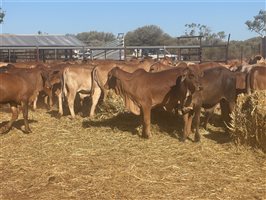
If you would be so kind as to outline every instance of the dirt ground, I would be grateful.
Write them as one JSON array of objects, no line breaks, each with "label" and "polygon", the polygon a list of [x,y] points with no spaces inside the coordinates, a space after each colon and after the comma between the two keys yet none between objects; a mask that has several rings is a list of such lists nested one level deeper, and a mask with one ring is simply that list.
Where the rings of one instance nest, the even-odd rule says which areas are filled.
[{"label": "dirt ground", "polygon": [[[56,111],[49,111],[40,108],[36,112],[30,111],[29,116],[32,133],[26,134],[22,133],[23,126],[22,113],[10,133],[1,135],[0,158],[0,188],[0,200],[32,200],[91,199],[134,199],[138,200],[149,199],[153,200],[160,199],[217,199],[230,200],[234,199],[261,200],[266,199],[266,155],[260,151],[256,151],[245,147],[236,147],[231,141],[229,135],[224,132],[219,121],[219,116],[215,116],[207,132],[201,128],[202,141],[198,144],[190,140],[183,143],[178,139],[182,131],[182,122],[181,118],[170,113],[159,111],[152,111],[152,129],[153,137],[148,140],[140,138],[141,129],[139,117],[125,112],[112,113],[112,108],[108,107],[109,113],[99,113],[94,119],[78,116],[73,121],[67,116],[56,118]],[[10,119],[10,113],[0,110],[0,126]]]}]

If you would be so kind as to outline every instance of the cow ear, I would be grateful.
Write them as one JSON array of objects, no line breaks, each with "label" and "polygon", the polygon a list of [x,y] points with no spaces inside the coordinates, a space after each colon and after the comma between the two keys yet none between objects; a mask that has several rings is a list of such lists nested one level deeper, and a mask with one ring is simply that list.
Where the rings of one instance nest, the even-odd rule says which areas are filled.
[{"label": "cow ear", "polygon": [[181,82],[184,82],[186,78],[186,75],[182,75],[181,78]]},{"label": "cow ear", "polygon": [[56,70],[52,72],[53,75],[59,73],[61,71],[58,70]]},{"label": "cow ear", "polygon": [[181,77],[181,82],[183,82],[186,78],[189,72],[189,69],[186,67],[183,71],[183,73]]},{"label": "cow ear", "polygon": [[189,72],[189,68],[187,66],[183,71],[183,75],[187,75]]}]

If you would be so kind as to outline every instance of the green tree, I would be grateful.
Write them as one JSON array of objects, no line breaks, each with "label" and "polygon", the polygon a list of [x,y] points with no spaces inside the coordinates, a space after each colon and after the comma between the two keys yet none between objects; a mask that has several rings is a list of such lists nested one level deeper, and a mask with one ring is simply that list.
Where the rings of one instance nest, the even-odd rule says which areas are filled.
[{"label": "green tree", "polygon": [[79,33],[77,34],[77,38],[85,43],[89,46],[101,46],[107,43],[115,40],[115,35],[113,33],[99,32],[95,31],[91,31],[89,32],[85,32]]},{"label": "green tree", "polygon": [[264,10],[260,10],[258,14],[259,15],[254,16],[254,17],[253,21],[249,20],[244,23],[249,27],[247,28],[251,31],[253,31],[257,33],[261,36],[263,37],[266,36],[266,11]]},{"label": "green tree", "polygon": [[185,35],[188,36],[203,36],[203,39],[205,43],[210,44],[216,44],[220,42],[222,42],[223,39],[225,39],[226,35],[224,31],[221,31],[217,33],[213,33],[211,29],[211,28],[206,25],[199,24],[193,23],[189,24],[186,24],[185,27],[186,27],[185,31]]},{"label": "green tree", "polygon": [[0,24],[3,23],[5,15],[5,13],[2,9],[1,7],[0,10]]},{"label": "green tree", "polygon": [[136,29],[136,30],[128,32],[125,36],[125,44],[128,46],[146,46],[165,45],[169,45],[173,42],[173,38],[162,30],[161,28],[155,25],[148,25],[141,27]]}]

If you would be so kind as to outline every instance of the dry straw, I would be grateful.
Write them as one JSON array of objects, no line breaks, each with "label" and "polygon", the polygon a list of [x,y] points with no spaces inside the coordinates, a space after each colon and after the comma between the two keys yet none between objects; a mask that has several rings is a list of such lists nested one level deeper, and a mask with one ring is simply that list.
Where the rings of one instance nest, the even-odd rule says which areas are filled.
[{"label": "dry straw", "polygon": [[266,91],[258,91],[250,95],[241,95],[238,97],[236,106],[234,111],[231,116],[232,120],[230,130],[233,141],[238,145],[246,145],[254,147],[258,149],[262,149],[262,151],[266,152]]}]

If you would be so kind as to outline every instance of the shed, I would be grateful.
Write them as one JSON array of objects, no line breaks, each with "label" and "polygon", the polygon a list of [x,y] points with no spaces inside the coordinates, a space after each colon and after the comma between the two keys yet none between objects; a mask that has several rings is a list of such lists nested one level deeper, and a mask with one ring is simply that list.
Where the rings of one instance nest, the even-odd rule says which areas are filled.
[{"label": "shed", "polygon": [[4,34],[0,34],[0,60],[5,61],[28,60],[37,60],[35,61],[44,60],[42,61],[49,60],[53,60],[68,59],[72,58],[74,49],[82,49],[87,45],[82,42],[72,35],[24,35]]}]

